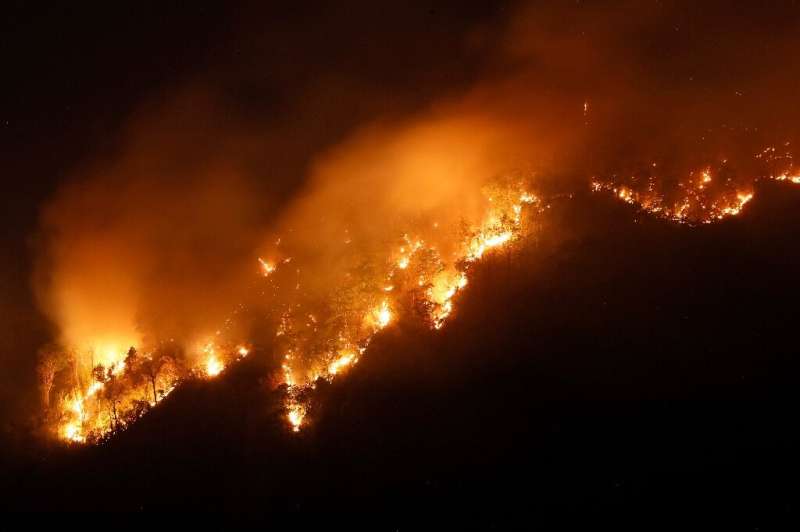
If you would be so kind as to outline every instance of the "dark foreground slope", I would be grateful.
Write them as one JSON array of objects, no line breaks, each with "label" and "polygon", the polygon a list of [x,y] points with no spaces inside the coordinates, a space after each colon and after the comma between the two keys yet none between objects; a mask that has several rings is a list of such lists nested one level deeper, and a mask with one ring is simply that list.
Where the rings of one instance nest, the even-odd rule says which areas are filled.
[{"label": "dark foreground slope", "polygon": [[4,479],[4,505],[28,509],[177,509],[228,510],[242,513],[387,510],[381,526],[403,521],[408,515],[434,511],[445,517],[469,518],[473,513],[495,522],[521,516],[530,522],[580,515],[638,516],[642,525],[697,515],[733,518],[745,526],[793,518],[798,513],[797,392],[800,374],[796,329],[800,255],[795,236],[800,228],[800,191],[768,185],[741,219],[692,230],[634,216],[628,206],[580,197],[555,206],[541,238],[518,256],[496,258],[480,269],[458,306],[458,315],[438,334],[401,323],[376,339],[368,355],[347,377],[320,387],[314,421],[298,435],[286,430],[278,391],[271,391],[261,377],[271,369],[268,355],[260,352],[212,383],[194,383],[173,394],[161,407],[106,447],[79,450],[46,449],[12,465]]}]

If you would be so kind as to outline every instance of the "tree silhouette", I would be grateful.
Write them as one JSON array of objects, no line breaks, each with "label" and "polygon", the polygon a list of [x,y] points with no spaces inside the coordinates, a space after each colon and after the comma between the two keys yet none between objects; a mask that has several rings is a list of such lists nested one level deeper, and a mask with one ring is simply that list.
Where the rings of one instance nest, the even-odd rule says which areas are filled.
[{"label": "tree silhouette", "polygon": [[148,385],[149,391],[152,395],[152,400],[150,404],[158,403],[159,397],[158,383],[160,378],[165,373],[176,373],[177,365],[175,358],[162,349],[157,349],[152,352],[140,354],[135,348],[131,347],[125,359],[126,367],[126,376],[133,387],[138,386],[144,383]]},{"label": "tree silhouette", "polygon": [[37,374],[39,381],[42,401],[46,411],[49,408],[50,404],[50,397],[56,375],[66,364],[67,359],[65,353],[54,346],[50,345],[44,348],[40,351],[39,360],[37,367]]}]

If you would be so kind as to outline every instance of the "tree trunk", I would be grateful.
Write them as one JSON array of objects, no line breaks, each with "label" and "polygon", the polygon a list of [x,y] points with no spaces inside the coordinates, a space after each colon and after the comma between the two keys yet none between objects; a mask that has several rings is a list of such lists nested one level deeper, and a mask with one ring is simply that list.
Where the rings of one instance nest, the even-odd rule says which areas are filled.
[{"label": "tree trunk", "polygon": [[49,411],[50,403],[50,397],[52,386],[52,380],[43,386],[43,401],[45,409]]}]

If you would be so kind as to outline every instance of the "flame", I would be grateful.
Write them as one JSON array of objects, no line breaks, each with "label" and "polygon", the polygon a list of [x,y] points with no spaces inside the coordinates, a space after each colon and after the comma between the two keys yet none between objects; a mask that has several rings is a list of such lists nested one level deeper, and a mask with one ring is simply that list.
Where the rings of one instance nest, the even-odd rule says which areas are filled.
[{"label": "flame", "polygon": [[596,192],[606,191],[613,194],[617,199],[636,206],[649,214],[680,223],[693,224],[706,224],[740,214],[745,204],[753,198],[752,185],[734,183],[729,179],[716,184],[711,166],[695,172],[691,172],[687,178],[679,182],[673,190],[666,191],[661,190],[661,181],[652,175],[644,177],[632,176],[629,180],[633,185],[620,184],[613,180],[603,181],[596,179],[591,182],[591,191]]},{"label": "flame", "polygon": [[747,204],[753,198],[754,194],[752,193],[737,193],[737,203],[728,206],[721,209],[717,219],[721,219],[726,216],[734,216],[739,214],[746,203]]},{"label": "flame", "polygon": [[453,309],[453,304],[452,299],[458,291],[466,287],[468,283],[465,272],[459,272],[455,277],[451,274],[445,274],[439,275],[427,293],[429,300],[436,305],[431,315],[432,324],[435,329],[441,329],[445,321],[450,315]]},{"label": "flame", "polygon": [[[665,190],[663,182],[650,171],[658,167],[657,162],[650,163],[651,170],[627,178],[625,184],[615,177],[605,180],[595,178],[591,182],[591,191],[596,192],[609,192],[622,201],[638,206],[643,212],[680,223],[693,224],[707,224],[740,214],[745,206],[754,198],[754,183],[760,179],[766,179],[800,184],[800,175],[794,166],[792,154],[786,150],[779,151],[772,145],[755,154],[754,158],[769,167],[760,174],[749,178],[733,178],[727,159],[723,159],[717,164],[690,173],[671,190]],[[780,171],[774,171],[775,166],[781,167]]]},{"label": "flame", "polygon": [[262,270],[262,274],[266,277],[272,274],[276,270],[276,266],[274,263],[268,262],[260,258],[258,258]]},{"label": "flame", "polygon": [[[437,235],[429,241],[422,234],[404,233],[399,235],[402,245],[388,247],[386,251],[387,266],[374,277],[366,276],[354,278],[356,291],[361,296],[340,307],[328,304],[308,308],[290,301],[281,311],[275,337],[286,344],[281,369],[283,380],[287,386],[285,406],[288,424],[296,432],[307,423],[308,408],[305,391],[313,387],[318,379],[332,380],[356,365],[376,334],[390,326],[398,318],[397,311],[410,297],[422,303],[425,318],[433,329],[441,329],[454,311],[457,294],[467,287],[470,267],[491,252],[509,246],[521,237],[524,224],[523,209],[540,201],[519,182],[510,185],[494,187],[489,195],[485,214],[479,223],[466,226],[461,233],[444,229],[438,221],[426,226]],[[104,397],[121,392],[118,404],[120,412],[129,411],[137,401],[145,400],[152,408],[178,385],[177,378],[159,383],[159,396],[154,389],[135,389],[126,379],[129,372],[136,370],[125,363],[125,342],[108,342],[103,348],[104,373],[81,390],[64,407],[60,435],[66,441],[83,442],[115,432],[121,425],[115,412],[109,413]],[[250,349],[245,343],[222,348],[219,343],[221,331],[217,331],[213,339],[198,345],[199,356],[194,366],[187,367],[188,374],[196,378],[213,378],[221,374],[229,363],[249,355]],[[287,258],[277,263],[258,258],[262,274],[266,277],[276,273],[279,264],[287,264],[291,259]],[[299,265],[296,275],[289,275],[291,293],[302,294]],[[328,306],[344,313],[339,317],[317,317]],[[278,286],[282,279],[278,276],[270,278],[271,286]],[[354,249],[353,240],[349,235],[344,245]],[[444,239],[451,235],[463,234],[449,243]],[[142,352],[141,357],[152,361],[150,353]]]},{"label": "flame", "polygon": [[84,342],[79,346],[79,350],[88,354],[94,364],[100,364],[106,367],[112,367],[124,361],[126,355],[131,346],[139,345],[140,341],[135,335],[106,336],[104,335]]},{"label": "flame", "polygon": [[[528,228],[525,212],[546,208],[522,181],[505,181],[489,186],[482,214],[455,229],[430,217],[397,233],[391,242],[383,242],[369,270],[347,271],[340,281],[312,297],[305,293],[307,283],[301,284],[302,255],[297,255],[297,270],[282,271],[293,259],[258,259],[263,277],[269,277],[269,287],[283,287],[293,295],[277,302],[279,320],[274,339],[284,354],[280,373],[287,388],[285,400],[287,422],[295,433],[309,422],[308,392],[320,378],[329,381],[351,370],[365,354],[374,337],[402,317],[417,314],[434,330],[442,329],[457,309],[458,294],[469,285],[469,275],[477,263],[498,250],[511,250]],[[57,432],[63,440],[82,444],[112,434],[123,425],[115,411],[109,412],[109,403],[125,413],[144,400],[152,407],[178,387],[179,378],[164,378],[145,391],[130,384],[129,373],[136,370],[125,362],[130,346],[142,345],[138,338],[122,335],[85,342],[85,350],[101,369],[88,380],[86,367],[71,392],[61,399]],[[624,178],[592,179],[592,192],[606,192],[644,212],[679,223],[704,224],[739,215],[754,196],[754,181],[732,180],[726,161],[687,173],[671,189],[654,173],[659,166],[653,162],[645,173]],[[245,343],[223,345],[219,331],[209,340],[191,350],[192,356],[184,369],[190,378],[215,378],[230,364],[249,355],[251,349]],[[778,158],[774,147],[755,156],[770,163],[781,162],[782,168],[765,175],[772,180],[800,184],[800,174],[789,164],[791,157]],[[348,233],[342,243],[352,255],[362,249],[357,237]],[[152,360],[148,351],[142,354],[145,359]]]},{"label": "flame", "polygon": [[469,245],[470,251],[467,257],[468,260],[473,261],[480,259],[487,250],[502,246],[511,240],[513,236],[512,231],[504,231],[498,234],[481,234],[472,239]]},{"label": "flame", "polygon": [[389,308],[388,303],[385,299],[381,304],[382,305],[373,311],[373,318],[379,329],[384,328],[389,325],[392,319],[392,314]]},{"label": "flame", "polygon": [[[155,374],[142,374],[137,378],[131,378],[131,371],[142,371],[142,364],[152,364],[155,358],[152,352],[135,352],[138,367],[132,369],[118,353],[128,353],[129,348],[112,353],[118,360],[107,365],[98,364],[99,373],[92,372],[91,381],[84,387],[75,387],[64,399],[59,407],[60,416],[56,431],[59,438],[70,443],[85,443],[91,441],[99,441],[120,430],[124,430],[137,416],[145,413],[138,405],[145,403],[150,408],[154,407],[177,388],[180,380],[174,372],[176,368],[165,363],[157,366],[146,366],[155,369]],[[246,357],[251,351],[244,343],[222,350],[213,342],[206,341],[197,348],[201,356],[194,367],[187,367],[188,373],[194,377],[213,378],[220,374],[229,362]],[[147,386],[136,385],[143,380],[147,381]]]},{"label": "flame", "polygon": [[224,368],[223,364],[220,361],[217,357],[212,355],[206,359],[205,364],[205,370],[206,374],[210,377],[214,377],[220,374]]},{"label": "flame", "polygon": [[[108,414],[98,407],[102,400],[101,396],[106,387],[106,383],[93,379],[82,389],[76,386],[63,400],[60,409],[60,424],[57,431],[59,436],[66,441],[74,443],[86,443],[90,434],[97,434],[101,435],[109,431],[111,421]],[[124,359],[130,347],[124,349],[125,340],[116,340],[105,338],[103,340],[88,342],[86,350],[89,359],[93,359],[97,362],[96,367],[101,369],[107,379],[121,379],[128,368]]]},{"label": "flame", "polygon": [[782,174],[778,175],[773,178],[777,181],[788,181],[795,184],[800,184],[800,175],[789,175],[787,172]]},{"label": "flame", "polygon": [[67,409],[73,414],[73,418],[62,426],[61,433],[62,437],[67,440],[72,442],[81,443],[85,442],[85,437],[82,431],[82,427],[85,417],[83,398],[76,397],[67,400]]},{"label": "flame", "polygon": [[88,388],[86,392],[86,397],[89,398],[96,394],[99,390],[100,391],[104,386],[103,382],[93,381]]},{"label": "flame", "polygon": [[294,432],[299,432],[304,420],[306,414],[306,410],[304,406],[298,403],[294,403],[287,406],[287,411],[288,409],[287,418]]},{"label": "flame", "polygon": [[346,352],[341,354],[338,358],[329,364],[328,369],[328,373],[332,375],[336,375],[345,368],[356,362],[356,355],[351,352]]},{"label": "flame", "polygon": [[126,367],[125,361],[124,360],[115,363],[111,365],[111,369],[112,375],[113,375],[117,376],[121,374],[125,371]]},{"label": "flame", "polygon": [[[360,356],[364,354],[374,335],[389,326],[396,318],[393,308],[411,293],[427,310],[427,319],[433,329],[441,329],[454,311],[456,294],[468,286],[468,274],[470,266],[484,258],[488,253],[508,246],[521,236],[523,227],[523,209],[540,201],[519,183],[514,183],[509,186],[497,186],[487,200],[489,205],[482,223],[468,227],[463,240],[446,245],[453,251],[443,254],[440,247],[419,236],[407,234],[399,235],[403,243],[388,254],[390,267],[375,283],[374,292],[383,294],[378,301],[368,306],[369,298],[363,301],[365,331],[346,326],[328,338],[319,340],[316,345],[337,344],[342,346],[334,351],[335,355],[318,355],[328,362],[317,366],[313,361],[317,355],[306,353],[297,344],[297,334],[319,334],[318,328],[301,327],[302,315],[289,308],[283,315],[276,335],[290,343],[291,347],[284,356],[282,367],[283,379],[288,387],[285,404],[288,424],[297,432],[304,423],[307,413],[302,392],[312,387],[317,379],[332,380],[357,363]],[[434,221],[432,229],[439,230],[440,224]],[[359,279],[360,287],[370,279]],[[310,364],[311,368],[306,370],[300,368]]]}]

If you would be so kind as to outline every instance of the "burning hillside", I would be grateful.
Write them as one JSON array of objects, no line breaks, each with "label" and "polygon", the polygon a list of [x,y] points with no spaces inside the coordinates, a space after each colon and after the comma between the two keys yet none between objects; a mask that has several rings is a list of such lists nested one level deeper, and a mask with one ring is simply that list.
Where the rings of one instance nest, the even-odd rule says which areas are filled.
[{"label": "burning hillside", "polygon": [[[487,254],[514,245],[530,231],[528,219],[542,208],[523,179],[509,179],[491,184],[484,189],[485,214],[475,224],[464,221],[457,227],[439,223],[413,224],[380,254],[347,256],[349,249],[362,249],[345,231],[340,241],[343,262],[338,283],[325,291],[306,292],[301,279],[301,263],[288,256],[274,263],[259,257],[260,270],[270,292],[268,307],[280,317],[275,331],[276,347],[282,354],[282,378],[287,387],[287,421],[296,432],[303,424],[307,407],[302,400],[320,379],[331,380],[358,362],[375,334],[391,324],[401,314],[425,321],[431,328],[440,329],[453,311],[456,294],[467,286],[470,267]],[[42,365],[42,378],[47,384],[48,401],[56,374],[69,385],[59,392],[58,414],[54,416],[59,437],[72,442],[100,441],[130,425],[165,398],[182,380],[215,378],[229,364],[248,355],[249,347],[214,340],[203,343],[188,354],[172,340],[150,347],[133,341],[128,349],[108,348],[96,357],[95,351],[48,354]],[[275,254],[289,245],[280,238]],[[90,365],[81,362],[88,357]]]},{"label": "burning hillside", "polygon": [[[345,373],[366,354],[373,336],[400,318],[421,320],[434,330],[442,328],[455,309],[459,292],[468,286],[470,268],[488,254],[526,244],[537,217],[546,216],[547,203],[532,193],[532,179],[508,177],[484,184],[482,217],[472,223],[463,218],[458,225],[445,225],[426,216],[408,223],[395,239],[368,247],[346,228],[336,241],[337,262],[326,262],[328,285],[320,285],[315,277],[305,287],[304,263],[291,256],[292,238],[276,238],[268,259],[257,258],[269,313],[275,317],[274,348],[281,360],[281,383],[286,385],[286,419],[291,429],[298,432],[306,421],[308,400],[319,379],[329,381]],[[128,427],[187,379],[213,379],[228,365],[249,355],[250,347],[228,341],[218,330],[216,339],[199,344],[189,355],[171,340],[149,348],[133,341],[128,349],[108,348],[102,352],[52,353],[42,362],[42,378],[49,396],[57,373],[66,386],[60,393],[54,429],[61,439],[78,443],[100,441]],[[611,190],[616,197],[653,215],[680,223],[712,223],[738,214],[754,194],[729,177],[716,187],[711,169],[706,169],[677,186],[685,195],[671,208],[658,190],[663,184],[651,175],[644,179],[647,188],[643,194],[626,185],[592,182],[593,191]],[[787,171],[771,178],[778,181],[799,182]],[[302,240],[295,251],[308,252]],[[88,355],[93,364],[81,363]]]},{"label": "burning hillside", "polygon": [[[420,323],[438,331],[457,315],[460,295],[469,288],[477,264],[494,254],[510,254],[537,239],[552,204],[588,190],[608,194],[666,222],[693,225],[721,223],[755,203],[759,181],[800,183],[791,152],[797,138],[793,65],[796,31],[785,18],[764,13],[769,23],[752,28],[733,18],[711,47],[705,26],[718,23],[718,10],[624,1],[613,6],[522,4],[502,13],[472,14],[448,30],[402,46],[405,32],[367,32],[376,42],[386,38],[382,55],[364,58],[375,73],[353,60],[364,48],[362,40],[348,42],[371,24],[340,33],[341,48],[316,40],[329,27],[315,27],[289,47],[282,32],[258,32],[270,44],[242,42],[251,53],[298,48],[306,54],[290,62],[279,56],[266,68],[222,69],[233,79],[217,84],[202,76],[135,109],[110,148],[104,144],[57,187],[41,213],[34,284],[41,310],[56,327],[51,343],[42,349],[38,373],[47,428],[62,441],[100,442],[129,427],[186,381],[218,379],[235,361],[251,356],[270,360],[274,374],[265,377],[273,388],[284,387],[286,427],[297,432],[314,418],[310,399],[317,385],[347,373],[366,356],[377,334],[400,323]],[[306,57],[325,57],[310,74],[294,70]],[[548,226],[553,241],[569,234],[572,228]],[[347,26],[335,12],[331,29]],[[419,11],[402,12],[416,22]]]},{"label": "burning hillside", "polygon": [[[320,513],[383,511],[376,527],[402,529],[407,513],[440,513],[448,524],[484,511],[490,529],[517,510],[531,529],[539,515],[591,515],[640,510],[646,522],[700,508],[710,515],[795,516],[800,433],[791,422],[800,372],[795,330],[800,252],[794,244],[800,219],[799,1],[658,0],[439,2],[305,2],[101,3],[6,2],[0,22],[4,39],[0,162],[3,175],[0,348],[0,489],[7,509],[232,511],[245,518],[259,512]],[[764,529],[762,519],[737,519],[737,526]]]},{"label": "burning hillside", "polygon": [[659,176],[659,166],[655,161],[645,169],[622,179],[616,176],[609,179],[594,179],[590,185],[594,192],[609,192],[622,201],[636,206],[646,213],[680,223],[697,224],[709,224],[740,213],[747,203],[753,199],[755,182],[762,180],[786,181],[800,184],[800,172],[795,168],[788,141],[780,152],[771,146],[754,155],[754,160],[760,164],[756,174],[742,174],[725,159],[715,165],[692,171],[685,178],[671,179]]}]

